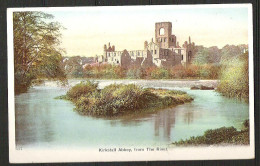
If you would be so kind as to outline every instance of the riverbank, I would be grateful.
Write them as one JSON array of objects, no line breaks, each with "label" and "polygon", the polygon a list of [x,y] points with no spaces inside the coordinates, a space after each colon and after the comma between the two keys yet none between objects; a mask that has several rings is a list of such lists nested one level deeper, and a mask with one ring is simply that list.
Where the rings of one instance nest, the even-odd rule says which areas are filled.
[{"label": "riverbank", "polygon": [[66,95],[58,97],[58,99],[66,99],[72,101],[76,105],[76,109],[79,113],[84,115],[103,116],[113,117],[131,113],[147,112],[147,110],[153,111],[157,110],[161,108],[165,108],[174,106],[188,102],[194,100],[186,92],[175,90],[171,90],[148,88],[143,88],[134,84],[126,84],[128,85],[120,84],[112,84],[107,86],[102,89],[98,89],[98,84],[90,81],[85,81],[87,82],[82,82],[70,88]]},{"label": "riverbank", "polygon": [[174,142],[171,144],[178,146],[192,146],[211,145],[222,145],[226,144],[239,145],[249,145],[250,142],[249,137],[249,120],[245,120],[243,123],[244,128],[240,131],[233,127],[223,127],[216,129],[211,129],[204,132],[204,135],[200,136],[194,137],[193,136],[188,139],[184,140],[180,139],[182,140]]}]

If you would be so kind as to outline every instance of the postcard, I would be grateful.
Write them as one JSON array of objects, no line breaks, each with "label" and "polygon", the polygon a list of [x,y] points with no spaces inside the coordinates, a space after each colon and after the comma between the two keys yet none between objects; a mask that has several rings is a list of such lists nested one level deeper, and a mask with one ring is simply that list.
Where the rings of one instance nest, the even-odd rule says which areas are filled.
[{"label": "postcard", "polygon": [[8,38],[8,73],[9,157],[10,163],[90,162],[117,161],[158,161],[183,160],[254,159],[254,113],[252,4],[222,4],[220,5],[177,5],[86,7],[14,8],[7,8]]}]

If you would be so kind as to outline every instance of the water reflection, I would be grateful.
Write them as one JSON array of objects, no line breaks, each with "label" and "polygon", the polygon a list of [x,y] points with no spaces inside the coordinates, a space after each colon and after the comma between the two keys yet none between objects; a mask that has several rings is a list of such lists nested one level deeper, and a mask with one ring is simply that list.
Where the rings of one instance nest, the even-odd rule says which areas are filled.
[{"label": "water reflection", "polygon": [[154,130],[155,136],[160,136],[160,133],[163,134],[164,139],[169,140],[171,140],[170,139],[172,128],[174,128],[175,122],[175,111],[171,109],[168,109],[161,111],[155,116],[154,123]]},{"label": "water reflection", "polygon": [[39,141],[49,142],[52,141],[53,131],[52,133],[53,124],[53,120],[51,119],[51,115],[50,111],[52,110],[51,105],[50,103],[40,104],[43,102],[40,98],[44,96],[42,95],[47,95],[48,97],[48,93],[42,94],[32,93],[29,93],[25,94],[21,94],[23,95],[18,98],[27,99],[25,104],[21,104],[17,103],[15,106],[16,111],[15,114],[16,121],[15,125],[16,129],[15,131],[16,137],[16,144],[36,143]]}]

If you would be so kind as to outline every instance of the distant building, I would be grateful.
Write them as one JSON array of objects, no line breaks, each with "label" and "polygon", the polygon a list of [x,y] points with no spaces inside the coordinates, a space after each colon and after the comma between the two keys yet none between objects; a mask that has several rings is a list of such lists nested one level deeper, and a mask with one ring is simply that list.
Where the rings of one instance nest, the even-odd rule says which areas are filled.
[{"label": "distant building", "polygon": [[195,44],[193,41],[191,44],[191,39],[189,36],[189,41],[185,41],[183,45],[179,47],[179,42],[177,42],[177,37],[172,34],[172,22],[160,22],[155,24],[155,40],[152,39],[149,43],[146,40],[144,43],[144,50],[133,50],[129,51],[125,50],[121,51],[116,51],[114,45],[111,46],[109,42],[108,45],[104,45],[103,55],[96,56],[95,61],[96,64],[105,64],[120,65],[123,67],[137,66],[138,67],[142,66],[147,67],[151,66],[166,67],[171,67],[176,65],[181,64],[185,66],[189,64],[195,53]]}]

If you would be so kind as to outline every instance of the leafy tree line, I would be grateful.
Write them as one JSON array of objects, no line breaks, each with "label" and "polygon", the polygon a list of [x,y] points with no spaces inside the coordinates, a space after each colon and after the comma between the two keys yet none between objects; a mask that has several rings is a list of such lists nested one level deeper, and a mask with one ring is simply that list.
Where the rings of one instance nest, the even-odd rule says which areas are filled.
[{"label": "leafy tree line", "polygon": [[89,64],[94,62],[94,57],[85,57],[77,55],[78,56],[67,57],[63,57],[63,61],[62,65],[65,70],[65,74],[70,78],[78,78],[83,77],[83,67],[85,64]]},{"label": "leafy tree line", "polygon": [[194,65],[190,65],[187,67],[181,66],[183,65],[178,65],[171,68],[163,68],[154,66],[152,67],[131,67],[126,69],[126,68],[119,66],[114,66],[107,64],[106,65],[94,66],[87,65],[82,71],[81,73],[83,78],[88,78],[111,79],[125,79],[123,78],[132,79],[187,79],[191,78],[202,79],[217,79],[218,77],[218,72],[221,68],[217,65],[212,65],[210,64],[198,66]]},{"label": "leafy tree line", "polygon": [[247,45],[227,45],[220,49],[216,47],[211,47],[209,48],[201,47],[195,56],[193,60],[193,64],[200,66],[206,64],[215,64],[220,66],[218,72],[218,78],[220,82],[217,88],[218,91],[224,95],[229,97],[233,97],[244,100],[248,102],[249,92],[249,82],[248,59],[248,52],[246,51],[248,47]]},{"label": "leafy tree line", "polygon": [[193,59],[192,62],[195,65],[214,64],[222,64],[228,61],[234,57],[237,57],[244,53],[244,50],[248,48],[248,46],[243,44],[244,45],[226,45],[222,48],[220,49],[216,46],[209,47],[209,48],[201,46],[197,46],[197,50],[198,50]]},{"label": "leafy tree line", "polygon": [[82,57],[78,56],[70,57],[69,60],[63,63],[65,68],[66,73],[69,77],[76,78],[80,77],[87,78],[105,78],[116,79],[120,78],[141,79],[183,79],[183,78],[187,79],[191,78],[202,79],[219,79],[220,75],[221,67],[227,60],[231,59],[240,55],[247,46],[245,45],[240,45],[236,46],[232,45],[227,45],[220,49],[215,46],[207,48],[202,46],[197,46],[196,50],[198,50],[193,59],[192,60],[192,64],[187,67],[183,67],[182,65],[178,65],[171,68],[150,67],[146,68],[142,67],[131,67],[127,69],[123,67],[118,66],[106,65],[96,66],[86,65],[84,66],[78,62],[82,62]]},{"label": "leafy tree line", "polygon": [[59,48],[61,34],[60,31],[63,27],[57,22],[52,22],[53,15],[48,14],[41,12],[13,12],[13,29],[14,51],[14,65],[15,87],[15,93],[26,91],[31,84],[34,79],[43,78],[48,78],[64,80],[66,77],[64,73],[64,69],[61,67],[61,63],[63,50]]}]

